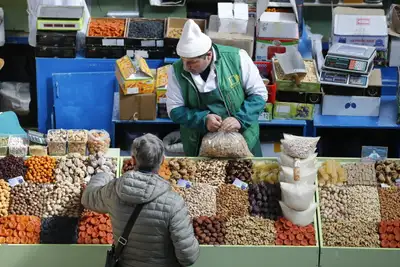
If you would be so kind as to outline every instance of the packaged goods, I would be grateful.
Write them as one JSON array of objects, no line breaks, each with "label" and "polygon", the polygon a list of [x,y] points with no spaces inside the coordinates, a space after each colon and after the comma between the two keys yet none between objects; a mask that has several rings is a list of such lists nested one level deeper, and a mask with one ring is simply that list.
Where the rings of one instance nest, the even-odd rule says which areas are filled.
[{"label": "packaged goods", "polygon": [[279,178],[279,173],[280,169],[279,164],[275,162],[261,161],[257,161],[253,162],[253,173],[252,178],[254,183],[255,183],[263,181],[268,183],[273,184],[277,182]]},{"label": "packaged goods", "polygon": [[249,211],[252,216],[259,216],[270,219],[275,220],[281,216],[282,216],[282,211],[279,205],[279,201],[281,198],[281,190],[279,184],[270,184],[263,182],[259,183],[251,184],[250,183],[248,193],[250,206]]},{"label": "packaged goods", "polygon": [[225,221],[221,217],[215,216],[208,217],[206,216],[203,216],[193,219],[194,234],[201,245],[225,245],[225,236],[226,230]]},{"label": "packaged goods", "polygon": [[300,226],[296,225],[292,222],[284,218],[280,218],[279,220],[275,222],[276,234],[276,238],[275,243],[276,245],[299,246],[316,246],[315,229],[313,225],[311,224],[304,226]]},{"label": "packaged goods", "polygon": [[281,182],[292,183],[299,183],[314,184],[316,179],[317,172],[317,168],[293,168],[282,166],[282,171]]},{"label": "packaged goods", "polygon": [[373,163],[347,163],[349,164],[344,164],[343,167],[346,171],[347,175],[347,184],[352,185],[377,185],[376,173],[375,172],[375,167]]},{"label": "packaged goods", "polygon": [[296,184],[292,184],[281,182],[280,185],[282,193],[282,202],[287,206],[292,209],[299,211],[303,211],[307,210],[310,205],[313,201],[314,194],[316,190],[316,185],[301,184],[297,183]]},{"label": "packaged goods", "polygon": [[112,226],[110,217],[106,214],[101,214],[90,211],[84,211],[79,222],[79,226],[78,231],[79,231],[78,238],[78,244],[113,244],[114,241],[113,238]]},{"label": "packaged goods", "polygon": [[86,155],[86,149],[88,137],[87,131],[85,130],[69,130],[67,131],[68,145],[68,153],[78,153],[82,155]]},{"label": "packaged goods", "polygon": [[219,186],[217,190],[217,215],[224,219],[227,219],[231,217],[241,217],[249,215],[248,190],[243,190],[231,184],[224,184]]},{"label": "packaged goods", "polygon": [[318,184],[322,186],[326,184],[340,184],[338,185],[345,183],[347,180],[347,173],[343,167],[339,163],[334,160],[327,160],[319,167],[318,172]]},{"label": "packaged goods", "polygon": [[77,231],[78,225],[78,218],[74,218],[60,217],[56,217],[44,218],[41,224],[40,243],[43,244],[76,244],[78,235]]},{"label": "packaged goods", "polygon": [[125,23],[126,23],[125,19],[102,18],[91,18],[89,25],[88,36],[93,37],[123,37],[125,32]]},{"label": "packaged goods", "polygon": [[11,189],[9,185],[6,181],[0,179],[0,217],[3,217],[8,215],[8,210],[10,198],[10,193]]},{"label": "packaged goods", "polygon": [[375,167],[376,173],[376,177],[378,181],[378,182],[383,183],[390,184],[388,185],[393,185],[400,176],[400,166],[399,162],[394,161],[390,160],[383,160],[385,161],[380,161],[376,162]]},{"label": "packaged goods", "polygon": [[181,194],[187,205],[189,212],[190,217],[194,218],[202,216],[215,216],[217,211],[216,200],[216,194],[217,188],[213,186],[206,184],[197,184],[185,189],[181,189]]},{"label": "packaged goods", "polygon": [[225,181],[227,183],[232,183],[237,179],[247,183],[251,183],[252,181],[252,167],[253,163],[252,160],[229,160],[227,165],[226,167],[226,171],[227,175]]},{"label": "packaged goods", "polygon": [[0,244],[39,244],[40,240],[41,221],[39,217],[33,216],[10,215],[5,217],[0,217]]},{"label": "packaged goods", "polygon": [[6,156],[8,151],[8,137],[0,137],[0,156]]},{"label": "packaged goods", "polygon": [[53,130],[49,130],[47,136],[48,151],[50,156],[62,156],[66,154],[67,152],[67,131],[62,129],[57,129]]},{"label": "packaged goods", "polygon": [[225,183],[224,182],[227,174],[226,171],[227,161],[215,160],[216,159],[210,160],[206,159],[208,160],[201,160],[196,162],[196,173],[194,177],[194,181],[198,183],[205,183],[209,184],[213,186],[218,186]]},{"label": "packaged goods", "polygon": [[241,134],[237,132],[227,132],[219,131],[221,132],[208,133],[203,137],[200,149],[199,157],[226,158],[234,158],[251,157],[253,156],[250,151],[245,140]]},{"label": "packaged goods", "polygon": [[47,146],[35,145],[30,145],[29,148],[29,155],[32,156],[46,156],[48,154],[47,150]]},{"label": "packaged goods", "polygon": [[371,222],[367,222],[352,221],[350,222],[341,221],[333,223],[322,223],[323,244],[324,246],[333,247],[360,247],[364,248],[371,247],[379,247],[379,242],[378,227],[377,223]]},{"label": "packaged goods", "polygon": [[25,176],[25,180],[29,181],[41,183],[50,183],[55,181],[54,170],[56,166],[56,159],[48,156],[33,156],[26,160],[24,164],[27,168],[27,172]]},{"label": "packaged goods", "polygon": [[315,153],[304,159],[297,159],[285,154],[285,153],[281,152],[280,155],[279,161],[282,166],[285,166],[293,168],[296,166],[300,168],[315,168],[316,162],[317,153]]},{"label": "packaged goods", "polygon": [[20,157],[16,157],[12,155],[10,155],[0,159],[0,179],[8,180],[11,178],[19,177],[20,176],[24,177],[25,176],[26,168],[24,165],[24,159]]},{"label": "packaged goods", "polygon": [[294,158],[307,159],[311,154],[315,153],[317,144],[320,138],[321,137],[305,137],[292,135],[288,134],[284,134],[284,139],[281,139],[281,143],[283,148],[283,153]]},{"label": "packaged goods", "polygon": [[109,135],[107,131],[103,130],[90,130],[88,134],[88,146],[89,154],[94,154],[98,152],[100,152],[107,153],[108,149],[109,149],[111,140]]},{"label": "packaged goods", "polygon": [[177,180],[182,179],[189,180],[193,180],[196,174],[197,170],[197,164],[194,160],[186,158],[174,158],[170,160],[169,161],[169,167],[171,171],[171,178],[177,181]]},{"label": "packaged goods", "polygon": [[28,146],[29,142],[28,139],[20,137],[17,137],[11,136],[8,141],[8,148],[9,154],[18,157],[26,157],[28,154]]},{"label": "packaged goods", "polygon": [[287,206],[281,201],[279,203],[282,209],[283,216],[290,221],[297,225],[301,226],[305,226],[313,222],[313,220],[317,206],[319,206],[315,203],[311,204],[306,210],[302,211],[297,211],[292,209]]}]

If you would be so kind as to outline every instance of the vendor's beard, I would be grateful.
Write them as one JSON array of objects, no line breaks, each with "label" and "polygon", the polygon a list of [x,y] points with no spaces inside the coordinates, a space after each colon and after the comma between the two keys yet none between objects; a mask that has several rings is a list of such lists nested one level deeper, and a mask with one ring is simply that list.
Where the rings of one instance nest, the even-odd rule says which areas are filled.
[{"label": "vendor's beard", "polygon": [[206,70],[207,68],[211,63],[211,62],[210,60],[209,65],[208,63],[205,67],[198,71],[195,71],[191,70],[185,66],[184,65],[184,70],[191,73],[191,74],[196,75],[200,74]]}]

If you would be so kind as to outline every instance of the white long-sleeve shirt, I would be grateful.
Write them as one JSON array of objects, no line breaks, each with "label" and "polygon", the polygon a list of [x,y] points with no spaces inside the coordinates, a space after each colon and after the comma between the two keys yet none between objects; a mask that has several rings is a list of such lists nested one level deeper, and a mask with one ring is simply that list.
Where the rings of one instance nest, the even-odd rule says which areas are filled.
[{"label": "white long-sleeve shirt", "polygon": [[[268,93],[257,67],[249,56],[246,51],[241,49],[239,53],[242,73],[242,85],[247,96],[256,95],[260,95],[266,102],[268,98]],[[168,87],[166,95],[167,97],[167,109],[169,115],[171,110],[178,107],[185,106],[185,105],[180,86],[176,78],[173,67],[170,67],[168,73]],[[191,74],[193,80],[199,92],[204,93],[217,89],[217,82],[215,68],[215,56],[206,83],[199,74]],[[214,48],[212,55],[216,55]]]}]

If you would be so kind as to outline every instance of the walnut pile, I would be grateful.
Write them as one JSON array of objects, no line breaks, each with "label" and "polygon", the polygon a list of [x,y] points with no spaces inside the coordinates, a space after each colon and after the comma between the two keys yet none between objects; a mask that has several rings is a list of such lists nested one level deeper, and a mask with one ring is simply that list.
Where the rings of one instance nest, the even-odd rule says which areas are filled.
[{"label": "walnut pile", "polygon": [[197,169],[195,161],[191,159],[185,158],[174,158],[169,161],[169,167],[171,171],[171,179],[176,180],[176,181],[180,179],[191,180],[195,177]]}]

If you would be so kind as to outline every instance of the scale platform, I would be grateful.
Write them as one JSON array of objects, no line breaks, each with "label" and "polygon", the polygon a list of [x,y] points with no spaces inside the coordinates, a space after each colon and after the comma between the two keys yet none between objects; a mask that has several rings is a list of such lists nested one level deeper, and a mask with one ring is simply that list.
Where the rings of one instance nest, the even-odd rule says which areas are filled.
[{"label": "scale platform", "polygon": [[357,74],[342,72],[326,70],[322,70],[321,73],[320,78],[320,82],[323,86],[323,84],[339,86],[351,87],[360,88],[367,88],[369,83],[369,75],[359,74]]},{"label": "scale platform", "polygon": [[37,29],[40,30],[65,31],[78,31],[82,29],[83,25],[84,6],[57,6],[41,5],[38,7],[37,18],[38,16],[37,25]]},{"label": "scale platform", "polygon": [[349,72],[363,74],[368,74],[373,67],[373,61],[376,56],[376,51],[375,47],[371,47],[338,43],[335,43],[329,50],[324,62],[323,68],[325,69],[332,70]]}]

